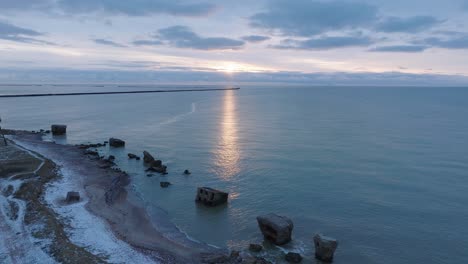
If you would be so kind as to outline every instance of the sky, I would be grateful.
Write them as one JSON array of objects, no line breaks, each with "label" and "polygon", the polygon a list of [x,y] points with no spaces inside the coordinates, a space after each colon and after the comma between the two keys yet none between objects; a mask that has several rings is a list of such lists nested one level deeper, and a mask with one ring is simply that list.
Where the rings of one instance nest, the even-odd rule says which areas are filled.
[{"label": "sky", "polygon": [[196,0],[0,0],[0,82],[151,82],[284,82],[330,84],[427,85],[431,84],[468,85],[468,0],[256,0],[219,1]]}]

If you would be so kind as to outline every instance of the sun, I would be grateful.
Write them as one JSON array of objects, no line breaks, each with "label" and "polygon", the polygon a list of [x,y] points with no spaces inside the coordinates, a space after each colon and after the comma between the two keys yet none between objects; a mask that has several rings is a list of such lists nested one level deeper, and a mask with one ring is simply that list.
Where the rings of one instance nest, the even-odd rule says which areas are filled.
[{"label": "sun", "polygon": [[231,74],[237,72],[245,71],[245,69],[240,64],[236,63],[228,62],[229,63],[225,63],[218,67],[218,70],[225,73]]}]

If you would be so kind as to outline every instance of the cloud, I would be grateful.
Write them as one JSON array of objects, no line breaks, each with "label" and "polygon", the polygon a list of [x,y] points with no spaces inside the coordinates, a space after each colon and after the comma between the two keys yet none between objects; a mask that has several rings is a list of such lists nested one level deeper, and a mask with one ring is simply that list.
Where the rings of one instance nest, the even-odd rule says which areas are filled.
[{"label": "cloud", "polygon": [[161,41],[157,40],[136,40],[132,42],[133,45],[138,46],[157,46],[165,44]]},{"label": "cloud", "polygon": [[94,42],[98,44],[110,46],[117,47],[126,47],[126,46],[115,42],[111,40],[103,39],[99,38],[97,39],[93,39]]},{"label": "cloud", "polygon": [[311,83],[315,85],[342,86],[413,86],[464,86],[468,85],[468,77],[457,75],[415,74],[396,72],[370,73],[366,72],[356,73],[345,73],[341,72],[325,73],[279,72],[251,73],[237,73],[229,76],[221,72],[207,71],[196,71],[192,68],[178,67],[162,67],[158,70],[148,69],[140,69],[104,70],[89,69],[84,70],[72,69],[40,69],[10,68],[2,67],[0,71],[0,82],[16,83],[33,82],[43,82],[47,80],[55,82],[74,82],[107,83],[111,80],[115,82],[141,84],[145,84],[149,82],[170,83],[178,83],[197,84],[206,83],[211,84],[215,83],[230,84],[234,81],[242,87],[242,83],[276,83],[299,84],[310,86]]},{"label": "cloud", "polygon": [[197,34],[187,27],[183,26],[174,26],[158,30],[158,40],[165,42],[172,46],[180,48],[189,48],[201,50],[217,50],[238,49],[242,48],[245,43],[242,41],[228,38],[220,37],[202,37]]},{"label": "cloud", "polygon": [[258,42],[262,42],[270,39],[271,38],[267,36],[255,35],[251,35],[247,36],[241,37],[243,38],[241,39],[247,42],[257,43]]},{"label": "cloud", "polygon": [[9,9],[13,10],[17,9],[18,10],[29,10],[33,9],[44,8],[50,5],[52,1],[46,0],[0,0],[0,9],[5,10],[9,10]]},{"label": "cloud", "polygon": [[324,32],[366,26],[373,23],[377,20],[377,7],[364,3],[356,3],[344,1],[322,1],[300,0],[291,1],[289,0],[273,0],[268,3],[266,11],[258,13],[250,17],[250,24],[255,27],[260,28],[277,31],[284,35],[293,36],[313,36]]},{"label": "cloud", "polygon": [[287,49],[310,50],[326,50],[330,49],[350,47],[363,46],[368,46],[374,42],[370,38],[362,36],[335,36],[333,37],[326,37],[314,38],[306,40],[297,40],[289,39],[282,41],[280,45],[271,46],[274,48],[281,49]]},{"label": "cloud", "polygon": [[375,28],[378,31],[390,33],[398,32],[415,33],[423,31],[429,29],[434,26],[442,22],[434,17],[430,16],[412,16],[414,17],[403,18],[395,17],[391,17],[384,20],[377,24]]},{"label": "cloud", "polygon": [[53,45],[53,43],[37,39],[35,37],[41,36],[44,34],[34,30],[21,27],[14,25],[6,21],[0,21],[0,39],[8,40],[17,42],[30,43],[49,44]]},{"label": "cloud", "polygon": [[422,45],[394,45],[392,46],[379,46],[371,49],[368,51],[375,52],[401,52],[412,53],[421,52],[429,48],[428,46]]},{"label": "cloud", "polygon": [[14,10],[25,11],[29,10],[48,11],[52,10],[62,12],[68,14],[85,14],[101,12],[116,15],[141,16],[156,14],[168,14],[176,16],[203,16],[208,14],[215,10],[216,6],[208,2],[194,2],[178,0],[137,0],[135,1],[121,0],[58,0],[54,1],[50,0],[0,0],[0,9],[7,10]]},{"label": "cloud", "polygon": [[462,36],[458,36],[451,38],[447,39],[435,38],[428,38],[423,41],[425,44],[440,48],[451,49],[468,49],[468,35],[464,35]]}]

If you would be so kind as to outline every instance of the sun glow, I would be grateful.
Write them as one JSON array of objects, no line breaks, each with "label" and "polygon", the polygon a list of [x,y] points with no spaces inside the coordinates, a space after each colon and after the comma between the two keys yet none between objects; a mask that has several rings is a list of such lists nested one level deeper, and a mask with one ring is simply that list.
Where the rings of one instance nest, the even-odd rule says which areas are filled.
[{"label": "sun glow", "polygon": [[213,67],[216,71],[223,72],[227,74],[231,74],[241,72],[260,72],[271,71],[271,69],[267,69],[260,67],[252,65],[239,63],[235,62],[223,62]]}]

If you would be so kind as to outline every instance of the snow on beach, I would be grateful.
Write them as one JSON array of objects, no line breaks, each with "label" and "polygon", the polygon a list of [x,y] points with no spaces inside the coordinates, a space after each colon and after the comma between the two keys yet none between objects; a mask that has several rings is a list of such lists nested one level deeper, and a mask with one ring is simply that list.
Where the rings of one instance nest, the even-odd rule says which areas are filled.
[{"label": "snow on beach", "polygon": [[[73,164],[62,158],[60,154],[49,150],[46,146],[36,144],[24,141],[16,141],[17,144],[27,149],[34,151],[55,162],[60,168],[60,172],[62,178],[52,183],[47,187],[45,195],[45,200],[52,209],[68,224],[69,228],[66,228],[69,238],[74,244],[84,247],[92,253],[103,257],[107,257],[107,261],[114,263],[155,263],[154,260],[136,250],[126,243],[115,236],[109,226],[105,221],[89,212],[85,207],[88,200],[85,190],[83,189],[82,176],[73,170]],[[63,206],[62,202],[66,194],[70,190],[78,191],[81,197],[81,201],[72,205]]]}]

